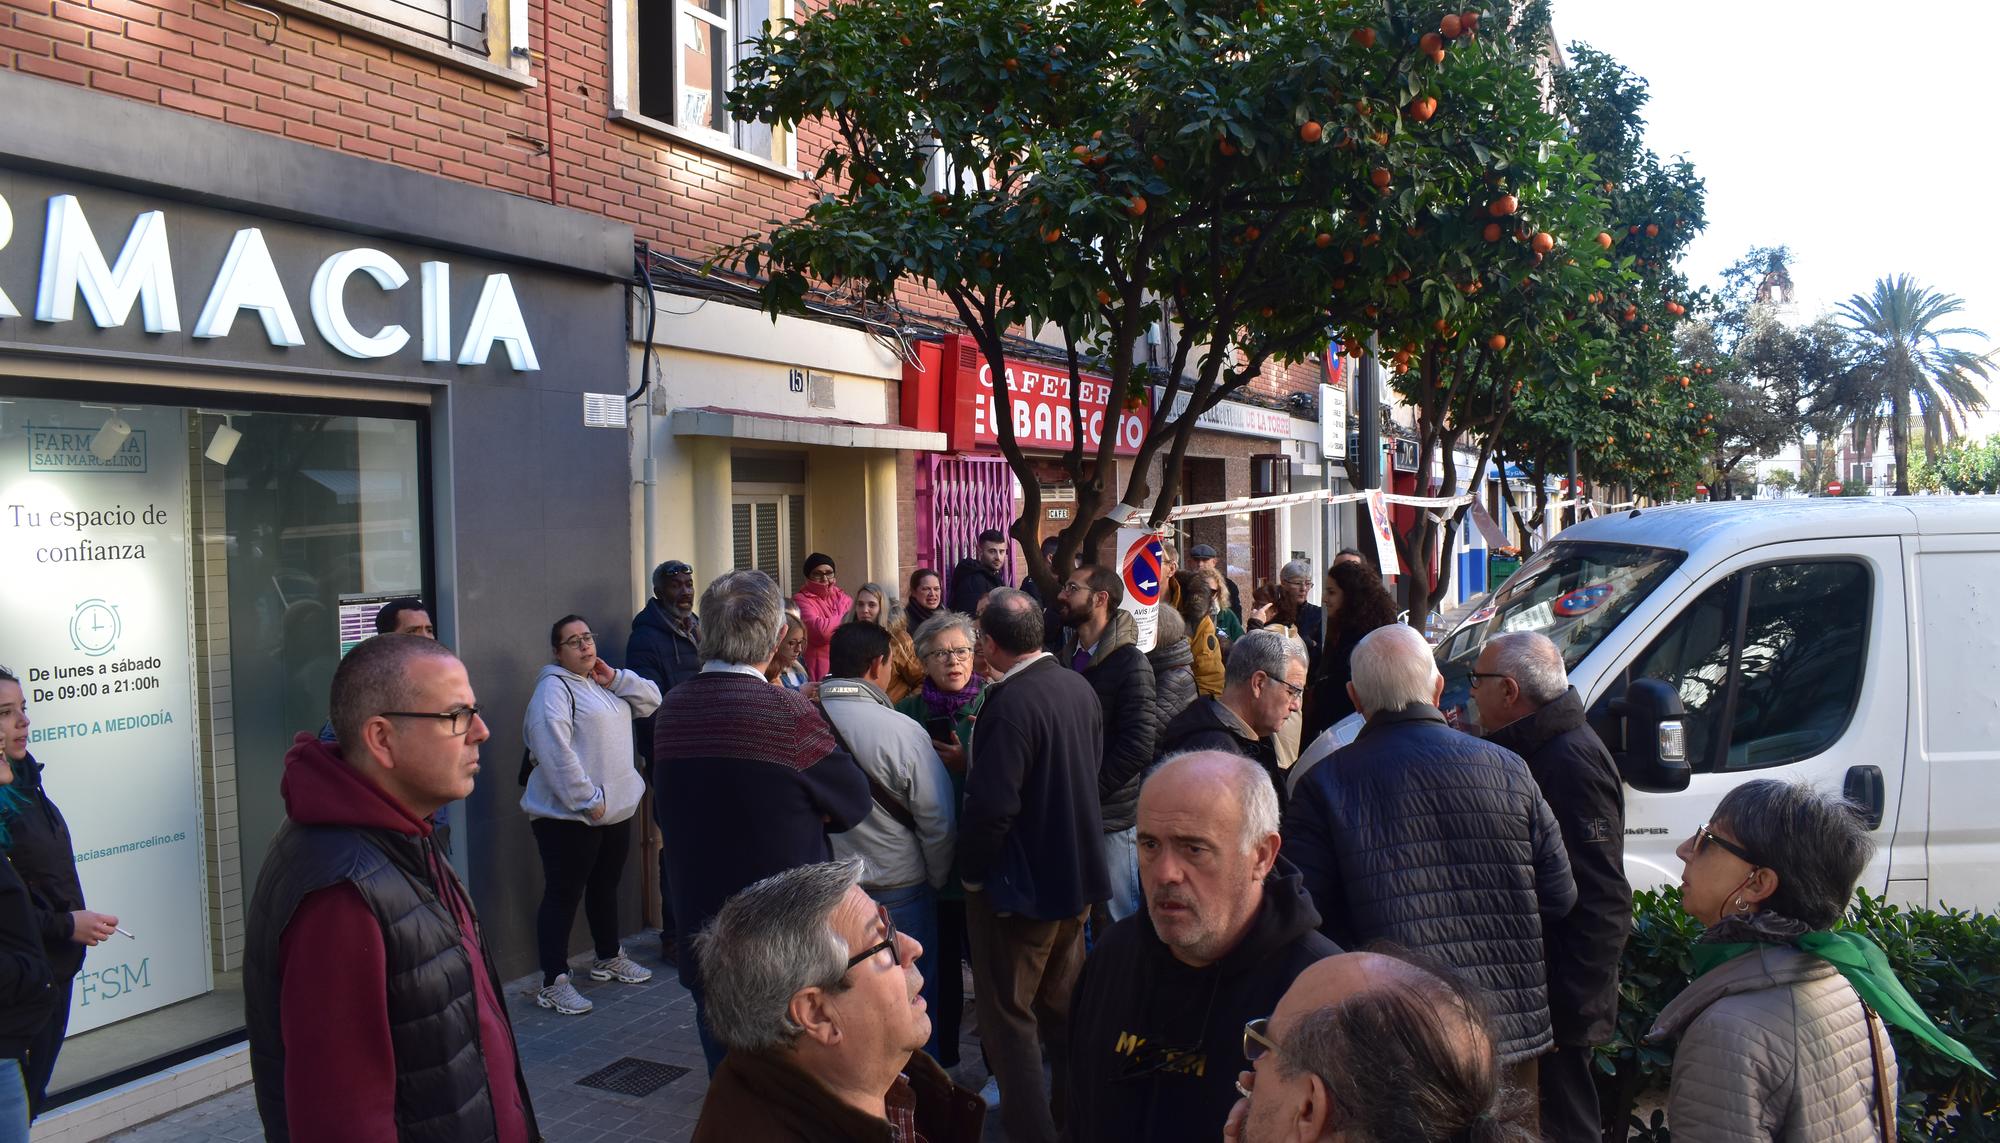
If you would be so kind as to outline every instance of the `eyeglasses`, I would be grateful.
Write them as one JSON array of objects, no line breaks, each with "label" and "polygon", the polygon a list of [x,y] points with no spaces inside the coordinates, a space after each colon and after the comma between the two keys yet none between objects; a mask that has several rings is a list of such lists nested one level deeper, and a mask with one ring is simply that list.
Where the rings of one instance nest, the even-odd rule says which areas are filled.
[{"label": "eyeglasses", "polygon": [[817,582],[833,582],[836,578],[836,572],[831,568],[808,573],[807,578],[812,581]]},{"label": "eyeglasses", "polygon": [[1694,853],[1698,856],[1707,843],[1711,842],[1752,866],[1762,868],[1763,864],[1755,859],[1746,849],[1715,834],[1709,825],[1705,824],[1696,828],[1694,839]]},{"label": "eyeglasses", "polygon": [[1470,680],[1469,687],[1476,687],[1481,679],[1493,679],[1512,678],[1512,676],[1504,674],[1469,671],[1467,676]]},{"label": "eyeglasses", "polygon": [[1287,578],[1280,581],[1286,586],[1310,589],[1313,585],[1314,581],[1310,579],[1300,578]]},{"label": "eyeglasses", "polygon": [[1268,1053],[1280,1051],[1279,1046],[1269,1035],[1269,1016],[1246,1021],[1243,1031],[1242,1051],[1246,1062],[1254,1063]]},{"label": "eyeglasses", "polygon": [[580,650],[585,647],[595,647],[595,634],[587,633],[582,633],[562,640],[557,645],[575,650]]},{"label": "eyeglasses", "polygon": [[1088,585],[1069,582],[1062,587],[1060,594],[1080,593],[1086,595],[1091,594],[1091,589]]},{"label": "eyeglasses", "polygon": [[903,964],[899,941],[899,934],[887,907],[878,905],[878,918],[883,926],[886,934],[885,939],[848,958],[842,975],[885,950],[890,952],[894,964],[899,967]]},{"label": "eyeglasses", "polygon": [[1273,675],[1266,674],[1265,678],[1269,681],[1284,687],[1293,699],[1302,699],[1305,687],[1292,684],[1287,680]]},{"label": "eyeglasses", "polygon": [[469,731],[473,718],[481,713],[481,707],[476,704],[458,706],[442,713],[431,712],[384,711],[379,714],[384,717],[400,717],[449,720],[449,733],[454,736],[463,736]]},{"label": "eyeglasses", "polygon": [[926,653],[925,657],[935,662],[957,661],[971,658],[975,652],[969,647],[959,648],[939,648]]}]

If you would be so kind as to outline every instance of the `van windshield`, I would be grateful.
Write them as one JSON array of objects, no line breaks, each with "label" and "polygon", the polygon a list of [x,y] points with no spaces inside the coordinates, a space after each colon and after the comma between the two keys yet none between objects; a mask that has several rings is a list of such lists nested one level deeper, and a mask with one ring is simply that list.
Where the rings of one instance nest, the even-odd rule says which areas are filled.
[{"label": "van windshield", "polygon": [[1681,550],[1606,543],[1558,540],[1543,548],[1506,581],[1487,604],[1471,614],[1440,645],[1436,656],[1447,685],[1440,705],[1454,724],[1470,728],[1477,720],[1469,705],[1469,674],[1485,642],[1494,635],[1531,630],[1549,637],[1562,651],[1567,668],[1573,668],[1687,557]]}]

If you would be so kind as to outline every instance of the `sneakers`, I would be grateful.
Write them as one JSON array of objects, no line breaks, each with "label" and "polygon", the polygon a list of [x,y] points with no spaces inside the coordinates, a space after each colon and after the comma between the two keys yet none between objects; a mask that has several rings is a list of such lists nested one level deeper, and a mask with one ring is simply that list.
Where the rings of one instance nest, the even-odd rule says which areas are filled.
[{"label": "sneakers", "polygon": [[579,1015],[589,1013],[593,1007],[592,1002],[580,994],[573,985],[569,973],[559,974],[554,983],[538,990],[535,994],[535,1000],[539,1006],[552,1009],[563,1015]]},{"label": "sneakers", "polygon": [[652,979],[653,974],[650,970],[627,957],[621,950],[616,956],[595,962],[589,971],[589,977],[599,981],[616,981],[635,984],[646,983]]}]

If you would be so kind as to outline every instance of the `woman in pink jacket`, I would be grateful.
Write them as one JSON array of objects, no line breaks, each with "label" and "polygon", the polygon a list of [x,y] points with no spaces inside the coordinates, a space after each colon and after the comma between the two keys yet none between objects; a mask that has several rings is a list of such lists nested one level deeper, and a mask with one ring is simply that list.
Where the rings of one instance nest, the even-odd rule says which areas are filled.
[{"label": "woman in pink jacket", "polygon": [[806,646],[802,661],[811,680],[816,681],[825,676],[829,667],[829,647],[832,634],[840,624],[852,605],[852,599],[837,586],[834,562],[824,554],[815,552],[806,558],[803,567],[806,582],[794,597],[806,630]]}]

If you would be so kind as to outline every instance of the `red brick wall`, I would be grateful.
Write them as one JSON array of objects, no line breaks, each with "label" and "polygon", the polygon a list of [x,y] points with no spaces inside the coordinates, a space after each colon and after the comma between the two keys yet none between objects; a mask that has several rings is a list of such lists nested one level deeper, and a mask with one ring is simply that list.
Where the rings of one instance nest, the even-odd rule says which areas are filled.
[{"label": "red brick wall", "polygon": [[[284,12],[278,20],[228,0],[0,0],[0,66],[406,167],[603,215],[632,225],[639,237],[665,251],[697,261],[759,230],[770,220],[800,214],[821,189],[810,180],[785,178],[609,119],[610,2],[530,0],[528,16],[538,87],[522,89],[304,16]],[[1266,398],[1314,389],[1315,366],[1268,372],[1251,386]],[[830,137],[824,125],[808,124],[799,132],[799,167],[811,170]],[[950,305],[932,291],[906,290],[902,300],[910,309],[950,320]]]}]

